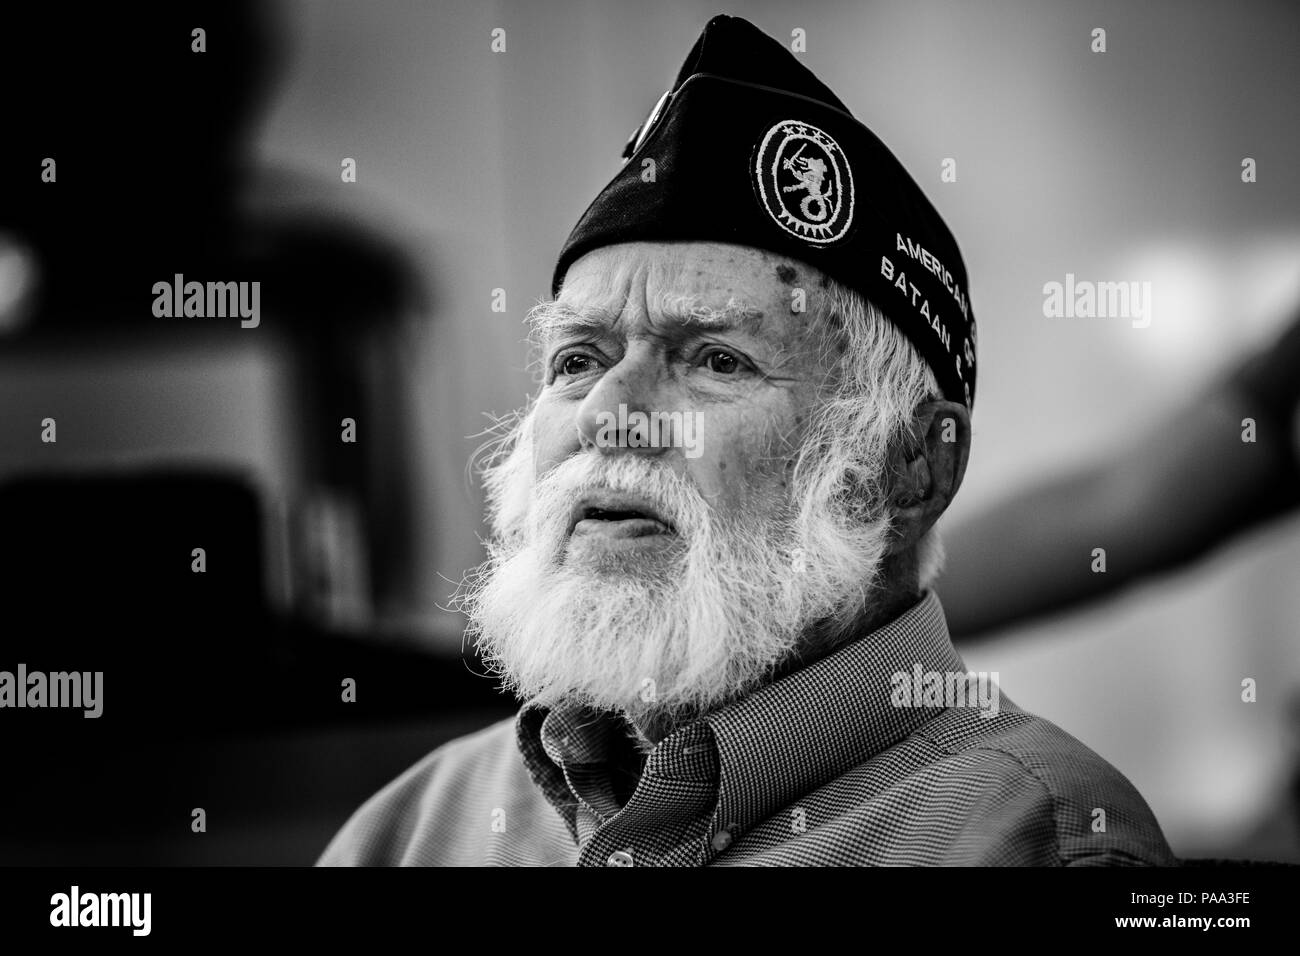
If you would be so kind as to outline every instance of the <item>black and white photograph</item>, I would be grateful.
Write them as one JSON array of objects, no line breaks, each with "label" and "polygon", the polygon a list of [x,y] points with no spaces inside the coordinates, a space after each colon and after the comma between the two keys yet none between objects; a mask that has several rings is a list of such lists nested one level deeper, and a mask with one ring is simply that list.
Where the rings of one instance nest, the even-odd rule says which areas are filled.
[{"label": "black and white photograph", "polygon": [[[391,891],[429,898],[430,883],[360,870],[456,867],[461,899],[507,891],[551,909],[569,878],[528,876],[535,868],[674,868],[677,893],[737,893],[736,913],[802,885],[813,899],[843,891],[774,874],[744,886],[680,872],[704,867],[851,868],[878,906],[920,914],[985,874],[972,904],[990,919],[1053,920],[1054,933],[1246,939],[1279,920],[1300,866],[1300,9],[1284,0],[980,0],[671,0],[198,0],[104,4],[15,1],[0,19],[0,643],[0,921],[44,945],[204,940],[209,913],[275,913],[271,900],[315,900],[311,934],[373,921],[364,901]],[[307,941],[302,924],[272,921],[260,939]]]}]

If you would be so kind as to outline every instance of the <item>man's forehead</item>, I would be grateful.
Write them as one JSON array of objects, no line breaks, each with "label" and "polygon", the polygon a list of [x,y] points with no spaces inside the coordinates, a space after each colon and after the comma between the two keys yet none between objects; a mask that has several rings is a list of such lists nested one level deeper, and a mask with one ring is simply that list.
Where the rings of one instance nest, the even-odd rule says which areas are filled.
[{"label": "man's forehead", "polygon": [[[688,326],[701,330],[742,330],[757,334],[765,330],[766,312],[734,298],[720,304],[711,304],[710,297],[691,295],[666,294],[653,297],[653,301],[644,309],[644,317],[654,326]],[[545,337],[563,332],[587,329],[594,331],[609,330],[636,320],[636,312],[623,303],[580,305],[560,300],[537,307],[531,318],[536,332]]]},{"label": "man's forehead", "polygon": [[594,250],[573,265],[555,302],[545,305],[537,317],[544,320],[535,331],[546,332],[546,326],[615,324],[635,318],[717,329],[734,329],[790,335],[790,317],[805,319],[812,295],[803,283],[817,283],[817,270],[766,251],[718,243],[631,243]]}]

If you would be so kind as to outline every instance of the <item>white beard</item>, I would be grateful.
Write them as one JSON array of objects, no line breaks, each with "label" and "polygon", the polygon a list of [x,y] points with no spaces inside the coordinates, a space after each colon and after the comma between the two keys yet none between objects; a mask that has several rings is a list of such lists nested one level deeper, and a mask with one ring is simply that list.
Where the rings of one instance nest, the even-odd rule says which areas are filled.
[{"label": "white beard", "polygon": [[[725,513],[709,505],[690,482],[651,458],[635,455],[607,456],[595,451],[578,452],[535,483],[530,450],[520,440],[511,455],[490,470],[487,481],[497,539],[489,545],[489,559],[467,579],[456,599],[470,619],[470,632],[488,665],[509,690],[551,705],[572,704],[622,712],[639,723],[669,724],[707,713],[770,680],[774,669],[804,650],[811,628],[820,624],[839,634],[868,609],[888,543],[888,517],[863,510],[863,503],[823,501],[833,463],[814,465],[806,489],[774,508],[738,501]],[[679,547],[636,559],[607,558],[596,564],[565,553],[571,508],[581,493],[601,487],[645,495],[677,530]]]}]

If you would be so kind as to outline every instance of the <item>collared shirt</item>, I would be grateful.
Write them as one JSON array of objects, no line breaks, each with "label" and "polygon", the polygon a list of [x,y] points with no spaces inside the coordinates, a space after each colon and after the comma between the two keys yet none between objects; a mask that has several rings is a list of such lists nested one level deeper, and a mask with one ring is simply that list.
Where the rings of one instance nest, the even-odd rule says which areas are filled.
[{"label": "collared shirt", "polygon": [[886,625],[674,732],[642,757],[614,714],[525,704],[515,717],[442,746],[375,795],[353,815],[324,852],[320,865],[1177,865],[1151,810],[1126,778],[1097,754],[1054,725],[1023,710],[968,672],[950,640],[938,596],[929,590],[913,608]]}]

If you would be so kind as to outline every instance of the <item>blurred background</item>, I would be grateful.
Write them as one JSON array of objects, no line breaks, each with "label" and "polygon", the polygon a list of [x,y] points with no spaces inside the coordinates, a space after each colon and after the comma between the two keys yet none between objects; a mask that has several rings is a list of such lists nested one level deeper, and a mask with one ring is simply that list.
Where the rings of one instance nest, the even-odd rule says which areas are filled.
[{"label": "blurred background", "polygon": [[[996,560],[1019,543],[999,516],[1016,513],[1039,538],[1056,542],[1054,510],[1025,511],[1025,491],[1137,458],[1213,386],[1282,335],[1300,304],[1299,8],[1290,3],[770,2],[766,3],[277,1],[134,6],[126,16],[49,4],[15,15],[0,39],[0,69],[12,99],[0,174],[0,669],[105,670],[105,718],[14,710],[0,716],[6,760],[0,863],[309,864],[358,803],[433,747],[513,711],[480,671],[446,598],[482,554],[481,492],[466,465],[493,419],[522,405],[533,387],[521,318],[547,291],[556,253],[576,218],[616,170],[624,142],[666,88],[705,21],[720,11],[744,16],[781,41],[806,32],[805,62],[888,144],[930,196],[962,244],[979,328],[980,380],[970,470],[947,517],[952,565],[937,588],[968,666],[996,672],[1011,699],[1059,724],[1121,769],[1147,799],[1179,856],[1300,861],[1300,519],[1281,505],[1087,599],[998,612],[999,595],[1042,592],[1035,571]],[[180,273],[189,281],[261,281],[261,325],[249,330],[232,318],[154,318],[152,285]],[[1043,317],[1043,285],[1078,279],[1151,282],[1153,321]],[[1216,486],[1213,460],[1179,483],[1185,494]],[[1300,444],[1295,418],[1275,415],[1274,447]],[[1106,516],[1138,537],[1152,516],[1119,510]],[[1242,183],[1242,158],[1256,159],[1258,181]],[[208,832],[191,832],[191,809],[203,807]],[[190,572],[194,547],[206,549],[207,572]],[[1258,701],[1242,703],[1242,679],[1257,680]],[[356,420],[356,442],[340,441],[343,418]],[[57,442],[41,441],[45,418],[57,421]],[[41,182],[44,158],[56,159],[56,181]],[[946,158],[956,159],[956,182],[939,179]],[[1096,27],[1106,29],[1106,52],[1091,52]],[[1294,496],[1293,462],[1276,471]]]}]

